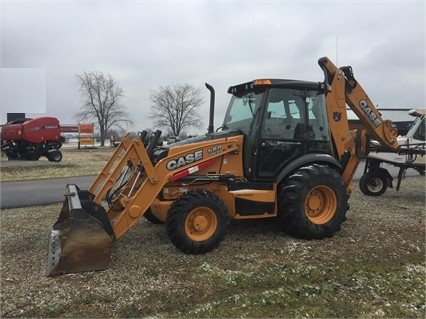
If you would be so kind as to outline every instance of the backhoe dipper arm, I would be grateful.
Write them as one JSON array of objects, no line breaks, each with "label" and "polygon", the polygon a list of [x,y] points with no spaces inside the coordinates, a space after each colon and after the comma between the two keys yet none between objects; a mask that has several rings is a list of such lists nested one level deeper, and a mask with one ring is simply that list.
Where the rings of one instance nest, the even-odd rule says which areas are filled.
[{"label": "backhoe dipper arm", "polygon": [[[368,133],[382,145],[387,147],[394,151],[398,151],[397,134],[397,130],[392,126],[392,121],[382,119],[381,115],[368,96],[362,87],[355,79],[352,70],[351,66],[346,66],[339,68],[334,65],[327,57],[322,57],[318,62],[325,74],[325,81],[330,85],[333,92],[335,87],[341,89],[341,83],[339,87],[336,82],[343,82],[344,87],[344,102],[351,108],[367,129]],[[340,90],[334,93],[336,96],[343,97]],[[346,110],[345,104],[340,107],[342,107]],[[341,104],[341,99],[338,100]]]},{"label": "backhoe dipper arm", "polygon": [[362,155],[367,155],[369,143],[365,130],[358,130],[350,131],[347,117],[346,104],[350,107],[361,121],[365,127],[370,136],[375,139],[383,146],[388,148],[393,151],[398,151],[397,135],[397,131],[392,125],[391,120],[383,120],[379,112],[370,99],[362,87],[355,79],[351,67],[349,66],[338,68],[326,57],[322,57],[318,62],[324,73],[325,78],[325,82],[328,86],[328,93],[326,98],[328,115],[331,131],[339,158],[342,163],[343,169],[342,176],[349,188],[353,177]]}]

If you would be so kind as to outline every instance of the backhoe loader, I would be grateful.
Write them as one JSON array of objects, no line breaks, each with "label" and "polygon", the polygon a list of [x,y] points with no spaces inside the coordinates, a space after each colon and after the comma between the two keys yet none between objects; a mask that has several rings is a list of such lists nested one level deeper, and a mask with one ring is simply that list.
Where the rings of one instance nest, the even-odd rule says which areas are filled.
[{"label": "backhoe loader", "polygon": [[[156,131],[151,139],[145,131],[135,138],[124,137],[89,189],[81,190],[76,184],[68,184],[60,217],[50,230],[47,275],[52,276],[68,273],[108,269],[113,242],[127,232],[143,216],[152,222],[163,223],[170,241],[181,251],[191,254],[206,253],[216,248],[223,238],[231,219],[275,218],[284,232],[301,239],[321,239],[330,237],[339,230],[346,217],[353,176],[361,158],[368,154],[369,139],[373,138],[390,149],[397,151],[397,132],[390,121],[383,119],[361,86],[355,79],[351,67],[337,67],[325,56],[318,61],[325,75],[324,82],[314,82],[280,79],[260,79],[229,87],[231,99],[221,127],[215,130],[213,126],[215,92],[212,86],[205,84],[210,91],[210,114],[207,134],[164,146],[157,145],[162,131]],[[350,131],[346,111],[346,104],[352,109],[366,126],[367,130]]]}]

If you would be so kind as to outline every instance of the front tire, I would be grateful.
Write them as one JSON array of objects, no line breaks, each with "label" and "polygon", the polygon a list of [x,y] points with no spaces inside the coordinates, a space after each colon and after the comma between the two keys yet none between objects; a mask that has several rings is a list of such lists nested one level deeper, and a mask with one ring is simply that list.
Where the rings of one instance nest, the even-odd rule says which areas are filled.
[{"label": "front tire", "polygon": [[302,167],[297,171],[286,179],[281,187],[279,198],[279,220],[282,230],[288,234],[297,238],[308,239],[321,239],[330,237],[341,228],[341,224],[346,220],[346,213],[349,208],[348,200],[349,196],[340,174],[335,170],[325,165],[314,164],[310,166]]},{"label": "front tire", "polygon": [[162,221],[153,214],[150,208],[148,208],[144,215],[143,215],[145,219],[153,224],[163,224],[164,222]]},{"label": "front tire", "polygon": [[168,213],[166,221],[166,227],[167,233],[171,241],[177,248],[186,253],[195,254],[205,253],[213,250],[220,244],[229,225],[229,218],[226,206],[222,200],[215,194],[211,192],[203,190],[192,190],[184,194],[174,201]]}]

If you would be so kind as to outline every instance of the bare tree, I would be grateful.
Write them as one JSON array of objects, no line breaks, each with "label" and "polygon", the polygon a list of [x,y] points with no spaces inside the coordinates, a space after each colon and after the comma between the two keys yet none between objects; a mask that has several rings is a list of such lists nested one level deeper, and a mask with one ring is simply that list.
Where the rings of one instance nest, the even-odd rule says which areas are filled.
[{"label": "bare tree", "polygon": [[113,128],[122,130],[125,125],[127,127],[133,124],[125,108],[121,103],[121,100],[124,96],[124,92],[117,82],[113,79],[111,75],[105,75],[101,72],[84,72],[84,75],[76,75],[78,82],[78,87],[83,99],[83,104],[79,111],[73,116],[79,121],[95,121],[100,131],[101,142],[101,146],[103,146],[109,130]]},{"label": "bare tree", "polygon": [[154,120],[154,125],[161,127],[167,128],[168,131],[171,131],[174,136],[178,136],[184,129],[189,127],[202,128],[202,125],[198,111],[203,102],[203,98],[201,96],[201,90],[196,88],[189,84],[180,84],[180,85],[161,87],[156,91],[152,91],[150,95],[151,104],[151,112],[149,117]]}]

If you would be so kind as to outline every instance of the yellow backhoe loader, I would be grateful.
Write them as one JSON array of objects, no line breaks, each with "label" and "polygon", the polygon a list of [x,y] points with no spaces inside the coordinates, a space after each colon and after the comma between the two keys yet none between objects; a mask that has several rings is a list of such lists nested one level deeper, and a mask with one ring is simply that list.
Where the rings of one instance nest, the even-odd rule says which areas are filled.
[{"label": "yellow backhoe loader", "polygon": [[[229,87],[231,98],[222,126],[215,131],[213,127],[214,101],[214,89],[206,83],[210,93],[210,117],[207,135],[176,142],[169,146],[159,146],[160,130],[149,139],[145,131],[135,138],[124,137],[96,179],[88,190],[81,190],[74,184],[66,185],[66,197],[59,218],[50,232],[47,275],[51,276],[69,273],[105,269],[109,267],[113,242],[128,231],[142,216],[155,223],[165,223],[165,229],[172,243],[181,251],[192,254],[206,253],[217,247],[223,238],[230,219],[276,218],[283,231],[298,238],[319,239],[330,237],[339,230],[349,208],[348,201],[352,185],[352,178],[361,158],[368,154],[369,138],[374,139],[394,152],[398,150],[397,133],[391,122],[383,119],[359,83],[355,80],[351,67],[337,67],[326,56],[318,61],[325,74],[324,82],[314,82],[279,79],[261,79]],[[346,111],[347,104],[366,125],[367,130],[350,131]]]}]

